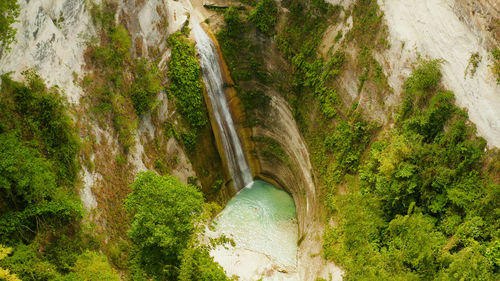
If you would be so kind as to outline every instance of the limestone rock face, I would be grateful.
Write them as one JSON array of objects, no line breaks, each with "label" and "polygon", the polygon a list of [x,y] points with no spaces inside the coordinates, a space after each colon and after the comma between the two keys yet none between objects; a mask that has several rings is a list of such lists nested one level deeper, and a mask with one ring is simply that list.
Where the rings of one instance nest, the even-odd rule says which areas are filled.
[{"label": "limestone rock face", "polygon": [[94,34],[89,14],[85,7],[85,0],[48,0],[34,1],[22,0],[17,2],[20,6],[20,15],[13,27],[17,29],[16,42],[12,44],[9,52],[0,52],[0,75],[11,71],[13,78],[20,78],[21,72],[29,68],[34,68],[46,82],[50,86],[58,85],[64,92],[70,102],[78,103],[83,91],[73,83],[74,74],[82,74],[83,54],[86,47],[85,40]]},{"label": "limestone rock face", "polygon": [[500,2],[493,0],[478,0],[474,1],[462,0],[457,0],[451,6],[461,21],[465,23],[474,31],[475,31],[488,47],[500,47],[499,37],[500,39],[500,26],[498,23],[500,19]]},{"label": "limestone rock face", "polygon": [[[382,0],[381,5],[389,31],[389,40],[392,46],[383,56],[384,64],[390,65],[384,70],[389,74],[389,82],[396,92],[400,92],[401,86],[401,75],[406,76],[411,72],[411,63],[416,61],[418,54],[431,59],[442,59],[443,82],[445,87],[453,91],[456,97],[456,104],[468,110],[470,120],[477,126],[478,134],[486,139],[490,147],[500,147],[500,85],[496,84],[496,79],[489,66],[493,64],[491,52],[492,45],[499,45],[498,28],[487,32],[488,25],[477,24],[486,19],[480,15],[486,15],[489,20],[498,22],[498,1],[486,1],[412,0],[406,1]],[[468,73],[470,57],[475,53],[479,54],[481,60],[474,75]],[[475,14],[471,12],[470,16],[464,17],[470,10],[478,10]],[[479,31],[479,27],[484,28],[485,33]]]},{"label": "limestone rock face", "polygon": [[[370,118],[390,126],[392,106],[397,106],[405,78],[411,73],[412,65],[419,55],[432,59],[442,59],[443,84],[455,93],[457,105],[467,109],[471,121],[477,125],[479,135],[483,136],[491,147],[500,147],[500,87],[490,69],[492,63],[491,50],[500,46],[500,1],[494,0],[378,0],[388,29],[389,49],[373,54],[380,64],[393,91],[384,96],[383,106],[375,104],[364,91],[358,92],[359,77],[349,68],[339,77],[344,91],[340,98],[347,104],[357,101]],[[318,277],[334,280],[342,280],[342,270],[334,264],[324,261],[321,256],[324,208],[321,201],[321,190],[315,181],[309,148],[303,138],[287,102],[279,93],[269,90],[266,94],[271,97],[270,109],[265,118],[265,125],[252,128],[245,143],[247,149],[254,149],[251,164],[254,174],[290,192],[294,199],[297,209],[300,242],[297,269],[285,269],[277,267],[265,256],[258,253],[241,250],[235,252],[219,249],[213,254],[224,267],[242,275],[242,280],[254,280],[263,275],[280,280],[314,280]],[[50,87],[57,85],[74,108],[78,108],[81,97],[86,95],[75,80],[86,75],[84,55],[88,40],[96,34],[85,0],[17,0],[21,8],[18,22],[13,25],[18,30],[10,51],[0,50],[0,74],[11,72],[14,79],[21,79],[23,70],[34,68]],[[119,0],[116,22],[126,22],[131,35],[133,54],[138,57],[148,57],[155,53],[160,53],[159,68],[165,72],[170,53],[166,45],[167,36],[179,30],[189,18],[189,14],[196,14],[200,21],[208,19],[214,31],[223,21],[221,15],[203,8],[204,5],[228,6],[230,0]],[[151,116],[145,116],[138,125],[136,142],[127,160],[134,172],[153,168],[144,146],[159,136]],[[94,136],[101,148],[92,152],[91,161],[111,161],[99,154],[107,150],[113,158],[119,154],[117,137],[110,128],[103,128],[86,116],[73,116],[78,121],[90,123],[88,133]],[[171,172],[185,183],[196,174],[188,157],[174,137],[166,142],[166,151],[178,160]],[[93,189],[105,179],[99,171],[83,166],[81,198],[87,210],[100,209]],[[319,52],[324,58],[336,43],[334,38],[340,31],[345,35],[352,26],[352,17],[342,12],[342,22],[327,28]],[[264,157],[262,149],[252,142],[251,137],[271,138],[281,145],[286,155],[286,161],[278,161]],[[256,38],[266,50],[264,61],[271,73],[284,63],[274,48],[266,48],[276,43],[273,39]],[[176,113],[169,111],[167,95],[163,92],[159,95],[158,118],[160,123]],[[481,58],[475,75],[468,74],[469,59],[476,52]],[[353,0],[326,0],[331,4],[340,5],[347,9],[357,1]],[[252,268],[246,267],[245,260],[253,261]]]},{"label": "limestone rock face", "polygon": [[[84,93],[78,81],[93,70],[85,69],[85,53],[89,41],[98,36],[90,15],[91,4],[101,1],[71,0],[19,0],[20,14],[13,27],[17,29],[16,40],[11,46],[11,50],[0,50],[0,74],[11,73],[11,77],[16,80],[22,80],[22,72],[28,69],[34,69],[49,87],[57,86],[74,111],[73,119],[79,128],[82,139],[94,138],[95,145],[90,154],[91,161],[98,167],[111,167],[111,160],[102,156],[103,152],[111,154],[113,158],[119,155],[117,136],[109,124],[99,124],[85,113],[80,99],[89,93]],[[127,25],[132,41],[132,56],[147,57],[153,52],[164,54],[163,71],[170,51],[166,48],[166,39],[168,35],[178,30],[187,19],[187,10],[176,1],[164,0],[141,1],[129,0],[119,0],[115,21]],[[135,143],[126,160],[131,166],[131,173],[153,168],[144,147],[155,138],[156,129],[153,124],[151,116],[145,116],[138,124]],[[83,165],[81,174],[82,186],[80,193],[84,206],[88,211],[99,208],[95,193],[105,182],[102,172]],[[167,151],[179,160],[176,167],[173,167],[173,173],[187,184],[188,177],[196,177],[190,162],[179,143],[172,138],[168,143]],[[159,93],[159,121],[160,123],[176,112],[168,112],[168,100],[165,93]]]}]

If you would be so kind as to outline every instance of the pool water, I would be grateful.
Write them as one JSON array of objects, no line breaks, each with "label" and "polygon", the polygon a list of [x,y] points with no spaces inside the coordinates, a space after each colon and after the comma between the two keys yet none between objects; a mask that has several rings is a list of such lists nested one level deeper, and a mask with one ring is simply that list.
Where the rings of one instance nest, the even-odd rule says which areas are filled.
[{"label": "pool water", "polygon": [[296,216],[296,211],[293,199],[288,193],[264,181],[257,180],[250,186],[243,189],[229,201],[224,210],[216,217],[214,221],[216,232],[223,234],[233,239],[236,244],[236,248],[244,248],[259,252],[267,255],[280,264],[287,266],[296,266],[298,231]]}]

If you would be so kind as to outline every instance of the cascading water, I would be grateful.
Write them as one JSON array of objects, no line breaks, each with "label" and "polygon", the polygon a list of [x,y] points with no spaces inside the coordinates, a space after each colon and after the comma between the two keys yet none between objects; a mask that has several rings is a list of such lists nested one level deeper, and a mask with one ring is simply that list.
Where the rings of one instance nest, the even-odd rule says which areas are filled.
[{"label": "cascading water", "polygon": [[198,22],[193,22],[193,32],[200,57],[200,62],[202,70],[202,75],[212,107],[214,116],[221,136],[221,140],[232,178],[236,189],[239,190],[252,183],[252,176],[240,141],[236,132],[225,94],[223,79],[221,71],[221,60],[218,54],[217,48]]},{"label": "cascading water", "polygon": [[254,182],[232,119],[225,93],[221,69],[222,65],[216,46],[192,14],[192,29],[200,58],[203,79],[206,86],[208,97],[212,107],[215,120],[220,133],[220,137],[234,185],[239,193],[229,201],[225,208],[214,220],[213,237],[225,236],[233,239],[234,246],[220,245],[210,251],[214,258],[224,269],[228,275],[238,275],[242,281],[249,280],[299,280],[295,272],[297,253],[298,230],[294,203],[292,197],[284,191],[278,189],[270,184],[258,180]]}]

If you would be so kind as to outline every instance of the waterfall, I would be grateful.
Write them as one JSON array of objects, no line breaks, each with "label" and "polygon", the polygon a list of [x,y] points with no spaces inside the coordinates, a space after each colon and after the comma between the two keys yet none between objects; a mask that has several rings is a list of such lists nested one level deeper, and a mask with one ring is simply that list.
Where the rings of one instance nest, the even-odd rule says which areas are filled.
[{"label": "waterfall", "polygon": [[202,75],[212,107],[216,123],[220,133],[221,140],[229,168],[236,189],[239,190],[252,183],[252,176],[240,141],[234,126],[234,123],[228,105],[225,94],[223,79],[221,69],[221,59],[218,54],[217,48],[198,22],[194,21],[192,25],[197,49],[200,56],[200,62],[202,71]]}]

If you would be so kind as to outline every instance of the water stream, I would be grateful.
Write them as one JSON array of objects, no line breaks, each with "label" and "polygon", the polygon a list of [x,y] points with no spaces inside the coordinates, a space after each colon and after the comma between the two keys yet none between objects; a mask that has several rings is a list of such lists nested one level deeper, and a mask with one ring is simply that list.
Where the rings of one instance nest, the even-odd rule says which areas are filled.
[{"label": "water stream", "polygon": [[221,136],[221,140],[227,160],[230,172],[237,190],[239,190],[252,183],[252,176],[240,141],[234,126],[234,122],[230,113],[225,94],[223,78],[221,71],[221,61],[216,47],[210,38],[197,22],[193,22],[193,31],[196,42],[196,46],[200,57],[200,62],[202,70],[202,75],[212,107],[216,123]]},{"label": "water stream", "polygon": [[200,59],[203,80],[206,86],[208,97],[213,109],[213,114],[219,131],[224,152],[234,184],[238,192],[228,203],[225,208],[214,220],[216,235],[222,234],[233,239],[236,245],[233,249],[222,250],[222,254],[217,256],[215,248],[211,255],[224,267],[228,274],[235,274],[241,276],[243,280],[253,280],[253,275],[262,276],[262,271],[266,271],[274,265],[290,268],[296,268],[298,230],[295,206],[292,197],[287,193],[266,182],[258,180],[254,182],[240,141],[238,137],[226,98],[221,70],[221,60],[215,45],[193,16],[192,29]]}]

